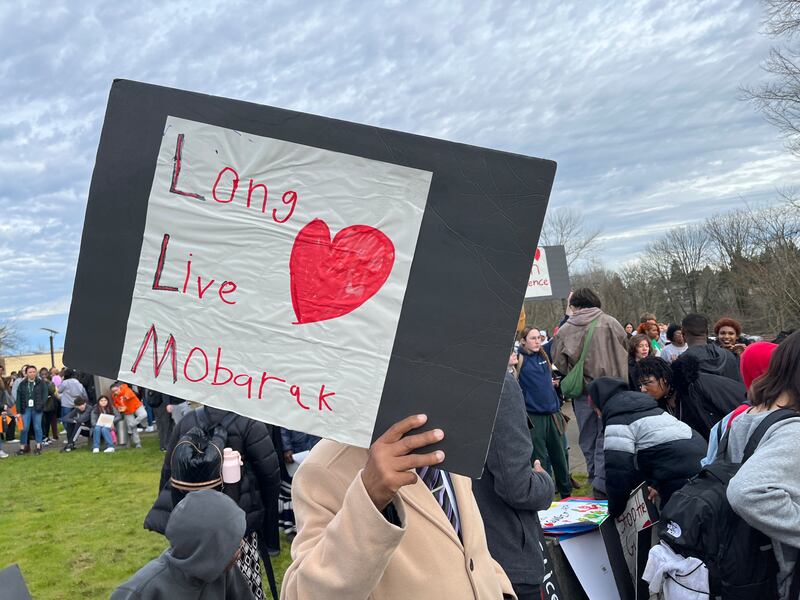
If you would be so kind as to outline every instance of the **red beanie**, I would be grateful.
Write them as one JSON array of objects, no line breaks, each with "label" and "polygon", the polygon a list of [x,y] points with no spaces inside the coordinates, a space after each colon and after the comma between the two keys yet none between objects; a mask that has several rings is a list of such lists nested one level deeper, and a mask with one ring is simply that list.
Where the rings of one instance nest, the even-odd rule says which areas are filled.
[{"label": "red beanie", "polygon": [[748,346],[742,354],[740,361],[740,368],[745,386],[749,390],[753,381],[767,372],[771,356],[778,345],[768,342],[757,342]]}]

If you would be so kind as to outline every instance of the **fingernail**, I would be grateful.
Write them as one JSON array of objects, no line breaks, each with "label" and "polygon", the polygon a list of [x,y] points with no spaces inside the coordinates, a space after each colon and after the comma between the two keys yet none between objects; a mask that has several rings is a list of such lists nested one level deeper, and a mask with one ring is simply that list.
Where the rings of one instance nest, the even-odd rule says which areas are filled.
[{"label": "fingernail", "polygon": [[427,415],[423,414],[416,415],[419,420],[426,421],[427,419]]},{"label": "fingernail", "polygon": [[438,440],[439,440],[443,439],[444,435],[444,433],[441,429],[437,429],[433,431],[433,433],[434,437]]},{"label": "fingernail", "polygon": [[438,462],[442,462],[443,461],[445,456],[443,451],[436,451],[435,454],[438,461]]}]

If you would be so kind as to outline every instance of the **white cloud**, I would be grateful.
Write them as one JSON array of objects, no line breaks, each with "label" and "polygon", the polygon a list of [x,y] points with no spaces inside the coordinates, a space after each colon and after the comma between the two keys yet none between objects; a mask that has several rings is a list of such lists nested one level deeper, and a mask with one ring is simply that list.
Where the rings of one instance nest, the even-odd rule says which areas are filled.
[{"label": "white cloud", "polygon": [[64,297],[36,305],[27,306],[13,315],[16,321],[25,321],[42,318],[42,317],[63,316],[67,314],[69,310],[71,297]]},{"label": "white cloud", "polygon": [[[795,159],[783,150],[776,131],[739,98],[741,85],[757,83],[771,41],[759,33],[760,6],[748,0],[563,3],[516,1],[485,3],[450,0],[439,2],[226,2],[220,1],[123,3],[14,0],[0,4],[0,174],[0,305],[23,311],[70,295],[86,197],[110,83],[120,77],[246,100],[558,160],[559,164],[551,205],[577,207],[603,229],[608,264],[620,264],[670,225],[697,220],[741,202],[761,202],[773,197],[775,188],[800,184]],[[41,279],[29,281],[32,267]]]}]

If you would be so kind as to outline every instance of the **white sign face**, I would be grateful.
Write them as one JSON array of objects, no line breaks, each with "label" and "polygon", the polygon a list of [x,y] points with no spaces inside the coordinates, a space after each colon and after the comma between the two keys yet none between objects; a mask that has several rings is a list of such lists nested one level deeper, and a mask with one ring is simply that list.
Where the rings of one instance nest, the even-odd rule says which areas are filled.
[{"label": "white sign face", "polygon": [[552,288],[551,286],[545,248],[541,247],[537,247],[529,281],[525,296],[526,299],[552,295]]},{"label": "white sign face", "polygon": [[644,486],[640,485],[630,496],[623,514],[616,518],[615,523],[620,538],[623,551],[629,571],[634,582],[637,582],[636,569],[638,550],[638,535],[640,531],[652,524],[645,497]]},{"label": "white sign face", "polygon": [[432,175],[428,172],[171,117],[167,119],[149,200],[146,224],[119,374],[121,380],[294,429],[365,447],[370,443]]}]

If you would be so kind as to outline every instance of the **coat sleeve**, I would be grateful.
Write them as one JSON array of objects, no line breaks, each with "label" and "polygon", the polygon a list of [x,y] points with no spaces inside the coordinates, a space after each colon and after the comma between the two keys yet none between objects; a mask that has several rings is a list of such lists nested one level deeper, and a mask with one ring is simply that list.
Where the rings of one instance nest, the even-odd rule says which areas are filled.
[{"label": "coat sleeve", "polygon": [[569,358],[564,351],[563,334],[560,332],[552,338],[550,347],[552,364],[563,374],[568,373],[570,368]]},{"label": "coat sleeve", "polygon": [[550,506],[554,492],[554,483],[547,473],[536,472],[531,469],[530,458],[533,450],[530,435],[526,426],[527,421],[522,393],[515,379],[511,376],[505,379],[495,423],[495,427],[487,456],[487,468],[494,477],[494,492],[511,507],[521,510],[543,510]]},{"label": "coat sleeve", "polygon": [[606,478],[606,490],[608,497],[608,503],[609,515],[613,518],[620,516],[623,512],[631,493],[636,486],[643,481],[638,472],[635,465],[635,443],[633,434],[629,426],[618,424],[607,426],[605,430],[604,447]]},{"label": "coat sleeve", "polygon": [[22,403],[23,405],[22,396],[22,386],[20,383],[17,388],[15,401],[17,412],[22,415]]},{"label": "coat sleeve", "polygon": [[245,458],[252,466],[257,478],[259,487],[265,502],[275,503],[277,505],[280,486],[280,466],[267,425],[261,422],[250,420],[248,424],[243,441],[246,454]]},{"label": "coat sleeve", "polygon": [[751,458],[744,463],[728,484],[727,497],[734,511],[750,525],[770,537],[795,548],[800,548],[800,481],[796,459],[795,461],[797,442],[800,438],[800,419],[792,419],[775,425],[767,438],[763,440]]},{"label": "coat sleeve", "polygon": [[294,477],[292,494],[298,533],[291,547],[292,563],[286,571],[282,584],[281,600],[304,600],[314,598],[328,598],[340,600],[366,600],[378,584],[405,532],[405,509],[402,499],[398,496],[393,500],[402,526],[393,525],[379,512],[369,497],[363,484],[360,470],[349,484],[322,466],[314,463],[303,463]]}]

